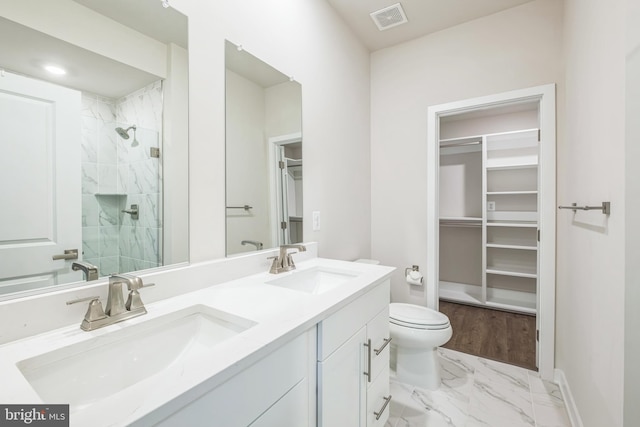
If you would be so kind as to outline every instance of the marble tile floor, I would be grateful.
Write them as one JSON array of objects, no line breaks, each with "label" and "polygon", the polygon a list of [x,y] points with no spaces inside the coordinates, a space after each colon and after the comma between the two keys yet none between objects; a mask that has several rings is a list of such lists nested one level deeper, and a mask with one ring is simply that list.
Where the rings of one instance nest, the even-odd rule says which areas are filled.
[{"label": "marble tile floor", "polygon": [[572,427],[559,388],[556,384],[541,379],[537,372],[447,349],[439,349],[442,374],[442,386],[436,391],[427,391],[396,381],[392,371],[391,380],[391,398],[390,415],[385,427],[566,427]]}]

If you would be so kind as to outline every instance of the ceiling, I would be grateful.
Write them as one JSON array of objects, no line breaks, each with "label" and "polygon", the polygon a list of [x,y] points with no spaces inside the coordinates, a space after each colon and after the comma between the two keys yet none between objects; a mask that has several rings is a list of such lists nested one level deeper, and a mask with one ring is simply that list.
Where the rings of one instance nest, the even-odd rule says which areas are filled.
[{"label": "ceiling", "polygon": [[[327,0],[370,51],[378,50],[473,20],[496,13],[500,11],[526,3],[533,0]],[[380,32],[371,17],[370,13],[400,2],[409,22]]]},{"label": "ceiling", "polygon": [[[119,98],[151,83],[157,81],[160,77],[113,60],[24,26],[0,16],[0,68],[48,81],[75,89],[113,98]],[[73,0],[76,2],[135,30],[164,43],[173,42],[186,48],[187,42],[187,18],[172,8],[164,9],[158,0]],[[53,63],[67,68],[67,75],[57,76],[47,73],[42,67],[48,63]]]}]

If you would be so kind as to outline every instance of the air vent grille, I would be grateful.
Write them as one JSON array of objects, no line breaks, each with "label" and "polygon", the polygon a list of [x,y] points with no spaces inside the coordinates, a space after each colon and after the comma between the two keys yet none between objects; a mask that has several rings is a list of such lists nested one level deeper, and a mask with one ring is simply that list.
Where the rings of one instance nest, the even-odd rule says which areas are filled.
[{"label": "air vent grille", "polygon": [[370,15],[377,27],[381,31],[403,24],[409,22],[400,3],[395,4],[371,13]]}]

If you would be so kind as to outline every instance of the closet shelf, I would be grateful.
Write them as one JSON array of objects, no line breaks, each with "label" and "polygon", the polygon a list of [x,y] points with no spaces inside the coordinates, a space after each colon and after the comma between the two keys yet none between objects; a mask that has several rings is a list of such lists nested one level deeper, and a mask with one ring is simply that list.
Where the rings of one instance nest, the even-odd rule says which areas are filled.
[{"label": "closet shelf", "polygon": [[522,191],[488,191],[487,190],[486,195],[537,195],[539,191],[533,190],[524,190]]},{"label": "closet shelf", "polygon": [[446,217],[442,216],[439,218],[441,222],[444,221],[450,221],[469,222],[480,222],[482,221],[482,217]]},{"label": "closet shelf", "polygon": [[510,221],[491,222],[489,220],[486,225],[489,227],[505,227],[526,228],[537,228],[537,222]]},{"label": "closet shelf", "polygon": [[499,275],[516,277],[529,278],[535,279],[537,276],[535,268],[532,269],[524,267],[517,268],[512,266],[487,266],[486,273]]},{"label": "closet shelf", "polygon": [[466,145],[479,144],[482,142],[482,135],[477,135],[475,136],[470,136],[453,138],[443,139],[439,141],[441,148],[456,146]]},{"label": "closet shelf", "polygon": [[526,250],[535,251],[537,250],[537,246],[522,245],[506,244],[492,243],[487,243],[486,246],[488,248],[514,249],[519,250]]},{"label": "closet shelf", "polygon": [[534,169],[538,167],[538,162],[508,162],[510,163],[504,162],[499,162],[495,161],[488,161],[486,168],[488,171],[497,170],[505,170],[528,169]]}]

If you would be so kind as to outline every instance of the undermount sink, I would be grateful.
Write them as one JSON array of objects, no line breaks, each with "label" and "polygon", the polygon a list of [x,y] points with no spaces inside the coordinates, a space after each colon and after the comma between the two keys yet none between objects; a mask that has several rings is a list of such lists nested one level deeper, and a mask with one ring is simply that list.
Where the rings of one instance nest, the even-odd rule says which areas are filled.
[{"label": "undermount sink", "polygon": [[254,326],[255,322],[202,305],[196,305],[75,344],[21,361],[17,365],[21,372],[44,402],[62,402],[71,404],[72,413],[78,411],[98,400],[103,399],[174,365],[185,365],[206,354],[214,354],[215,346]]},{"label": "undermount sink", "polygon": [[358,276],[357,272],[348,271],[322,267],[315,267],[301,271],[295,271],[288,273],[284,273],[286,276],[265,282],[267,284],[312,294],[320,294],[333,289]]}]

